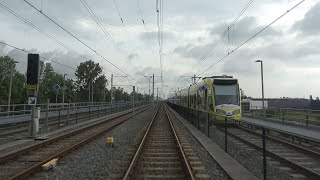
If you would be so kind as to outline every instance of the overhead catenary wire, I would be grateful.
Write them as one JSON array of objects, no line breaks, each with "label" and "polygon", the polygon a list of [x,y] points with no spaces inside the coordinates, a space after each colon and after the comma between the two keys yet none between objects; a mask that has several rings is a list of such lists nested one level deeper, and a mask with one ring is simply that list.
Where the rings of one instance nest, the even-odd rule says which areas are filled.
[{"label": "overhead catenary wire", "polygon": [[150,45],[150,48],[153,54],[155,54],[155,53],[151,45],[152,45],[150,35],[147,29],[147,26],[143,16],[142,10],[140,5],[139,0],[136,0],[138,8],[142,23],[144,27],[144,29],[146,33],[149,45]]},{"label": "overhead catenary wire", "polygon": [[285,12],[268,24],[264,27],[249,38],[243,42],[238,46],[231,51],[231,52],[224,56],[208,68],[201,72],[199,75],[203,75],[202,74],[210,69],[220,62],[224,60],[227,57],[232,54],[243,46],[257,36],[265,30],[275,23],[290,12],[301,4],[307,0],[301,0],[289,9],[285,11]]},{"label": "overhead catenary wire", "polygon": [[111,62],[106,58],[99,53],[87,44],[80,39],[65,28],[57,22],[41,11],[33,5],[26,0],[23,0],[34,9],[37,11],[49,20],[59,27],[75,39],[79,42],[85,46],[90,50],[107,62],[124,74],[131,78],[132,80],[136,80],[128,74],[113,63]]},{"label": "overhead catenary wire", "polygon": [[26,24],[30,26],[38,31],[42,34],[53,40],[57,43],[65,48],[70,51],[76,54],[85,59],[89,59],[88,58],[82,55],[78,52],[60,41],[54,37],[49,34],[41,28],[37,26],[32,23],[15,12],[6,6],[4,4],[0,3],[1,8],[5,9],[8,12],[16,17],[22,21]]},{"label": "overhead catenary wire", "polygon": [[132,49],[132,53],[134,50],[133,44],[129,36],[129,34],[127,30],[126,26],[122,17],[118,6],[116,2],[116,0],[113,0],[115,6],[118,13],[118,15],[121,21],[121,23],[127,35],[130,42],[130,43]]},{"label": "overhead catenary wire", "polygon": [[[18,14],[8,7],[1,3],[0,2],[0,7],[2,8],[22,21],[26,24],[28,25],[42,34],[56,42],[58,44],[65,48],[69,51],[74,53],[83,58],[83,59],[90,60],[89,58],[81,54],[80,53],[69,46],[58,40],[58,39],[51,35],[41,28],[37,26],[31,22],[29,21],[25,18]],[[118,74],[114,72],[109,70],[108,71],[115,74]]]},{"label": "overhead catenary wire", "polygon": [[[134,64],[133,64],[129,61],[129,55],[124,50],[119,47],[113,38],[110,34],[105,28],[94,12],[90,7],[86,0],[80,0],[83,5],[88,12],[94,20],[98,26],[103,32],[108,39],[111,40],[114,46],[117,50],[123,57],[125,59],[127,59],[128,59],[128,62],[135,68],[136,68]],[[144,75],[142,73],[138,72],[140,75]],[[127,61],[125,60],[125,64]]]},{"label": "overhead catenary wire", "polygon": [[[51,62],[57,64],[68,68],[74,70],[75,70],[77,69],[70,66],[64,64],[50,59],[42,56],[40,54],[39,56],[40,58]],[[13,45],[3,42],[0,41],[0,43],[10,47],[12,48],[26,53],[32,54],[34,53],[27,50],[20,48],[17,47]]]},{"label": "overhead catenary wire", "polygon": [[[80,0],[83,5],[88,12],[94,20],[98,26],[102,31],[106,37],[110,40],[118,52],[123,56],[124,60],[124,63],[126,63],[128,61],[133,67],[133,65],[129,60],[129,57],[128,53],[124,51],[124,50],[119,47],[113,38],[110,34],[105,28],[94,12],[90,7],[86,1],[84,0]],[[126,60],[124,59],[128,59],[128,60]]]},{"label": "overhead catenary wire", "polygon": [[113,38],[103,25],[94,12],[90,7],[86,1],[87,0],[80,0],[83,5],[88,12],[94,20],[98,26],[102,31],[107,38],[111,41],[113,45],[119,53],[125,57],[126,59],[128,56],[128,55],[124,50],[119,47]]},{"label": "overhead catenary wire", "polygon": [[205,51],[198,62],[198,63],[205,60],[205,59],[209,57],[212,52],[223,39],[226,35],[229,35],[229,32],[234,26],[238,21],[240,18],[246,11],[253,2],[255,0],[249,0],[235,18],[226,29],[220,36],[216,43],[212,44],[207,51]]}]

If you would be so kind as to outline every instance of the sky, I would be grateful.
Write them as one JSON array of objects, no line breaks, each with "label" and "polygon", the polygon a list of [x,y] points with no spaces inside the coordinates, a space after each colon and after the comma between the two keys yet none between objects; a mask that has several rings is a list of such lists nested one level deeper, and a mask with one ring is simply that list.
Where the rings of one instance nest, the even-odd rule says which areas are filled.
[{"label": "sky", "polygon": [[[258,59],[263,60],[265,98],[293,97],[308,98],[310,94],[314,97],[320,96],[320,85],[318,77],[320,76],[320,0],[306,0],[254,38],[236,50],[236,48],[299,2],[298,0],[275,0],[253,1],[247,9],[232,26],[232,22],[251,0],[226,0],[222,1],[210,0],[163,0],[163,54],[162,63],[163,87],[161,81],[156,4],[157,0],[57,0],[53,1],[45,0],[28,0],[28,2],[41,11],[43,15],[22,0],[0,0],[0,41],[37,54],[70,67],[69,68],[53,63],[54,69],[61,74],[67,73],[69,78],[75,79],[74,70],[82,62],[91,59],[103,66],[103,72],[110,82],[111,74],[115,76],[114,81],[116,86],[121,86],[131,92],[133,84],[138,87],[138,91],[148,93],[149,83],[147,76],[155,75],[155,88],[158,87],[160,96],[164,98],[175,91],[189,86],[193,75],[204,77],[226,74],[238,79],[240,87],[246,95],[259,98],[261,94],[261,87],[260,64],[253,62]],[[0,56],[8,55],[18,61],[17,67],[20,72],[26,72],[27,54],[23,52],[4,45],[0,43]],[[102,30],[84,6],[85,2],[101,24]],[[6,7],[32,24],[27,23],[6,11]],[[45,14],[69,32],[69,34],[44,16]],[[41,33],[31,26],[40,28]],[[145,28],[142,22],[141,14],[145,23]]]}]

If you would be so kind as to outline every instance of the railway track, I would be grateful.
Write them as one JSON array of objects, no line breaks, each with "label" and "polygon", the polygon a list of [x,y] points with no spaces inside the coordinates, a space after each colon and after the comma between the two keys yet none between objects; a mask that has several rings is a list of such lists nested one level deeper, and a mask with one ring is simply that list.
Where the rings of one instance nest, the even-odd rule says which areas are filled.
[{"label": "railway track", "polygon": [[[123,179],[171,179],[194,179],[197,177],[202,177],[209,178],[208,175],[202,174],[199,173],[195,175],[194,170],[190,162],[191,161],[186,154],[185,150],[190,151],[190,147],[184,140],[183,144],[180,140],[182,138],[180,133],[178,134],[170,118],[164,105],[162,104],[153,118],[139,146],[132,159]],[[201,162],[197,162],[193,161],[192,164],[201,164]]]},{"label": "railway track", "polygon": [[[0,179],[24,179],[43,168],[42,165],[46,163],[55,158],[60,158],[68,154],[106,132],[121,124],[132,117],[132,112],[127,112],[111,118],[112,119],[98,121],[87,126],[52,138],[46,140],[15,151],[4,155],[0,156]],[[143,107],[136,110],[136,113],[140,113],[149,108],[147,107]]]},{"label": "railway track", "polygon": [[[267,136],[266,143],[266,150],[269,164],[277,164],[282,169],[288,172],[293,178],[304,179],[320,179],[320,153],[285,141],[275,137]],[[228,135],[243,143],[260,151],[261,153],[262,147],[261,130],[260,132],[253,130],[248,129],[240,126],[237,126],[233,128],[228,128]]]}]

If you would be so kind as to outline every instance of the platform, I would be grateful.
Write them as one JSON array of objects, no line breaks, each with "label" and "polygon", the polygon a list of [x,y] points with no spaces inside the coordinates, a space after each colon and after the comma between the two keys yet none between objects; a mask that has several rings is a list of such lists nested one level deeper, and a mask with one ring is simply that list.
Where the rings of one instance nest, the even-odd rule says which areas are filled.
[{"label": "platform", "polygon": [[261,126],[269,128],[275,129],[292,134],[294,134],[317,140],[318,141],[320,141],[320,130],[317,128],[302,126],[295,125],[291,124],[278,122],[272,121],[249,117],[242,117],[242,121],[247,122],[252,124]]}]

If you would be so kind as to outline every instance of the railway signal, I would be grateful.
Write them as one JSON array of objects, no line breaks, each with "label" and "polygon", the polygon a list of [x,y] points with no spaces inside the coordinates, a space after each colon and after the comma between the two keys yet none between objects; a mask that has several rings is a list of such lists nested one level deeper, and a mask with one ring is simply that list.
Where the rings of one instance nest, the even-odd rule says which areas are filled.
[{"label": "railway signal", "polygon": [[28,104],[32,106],[31,115],[31,119],[29,131],[29,135],[32,137],[36,137],[39,127],[40,109],[39,107],[35,107],[37,101],[37,97],[39,77],[39,54],[28,54],[27,76],[27,90],[29,98],[28,100]]}]

